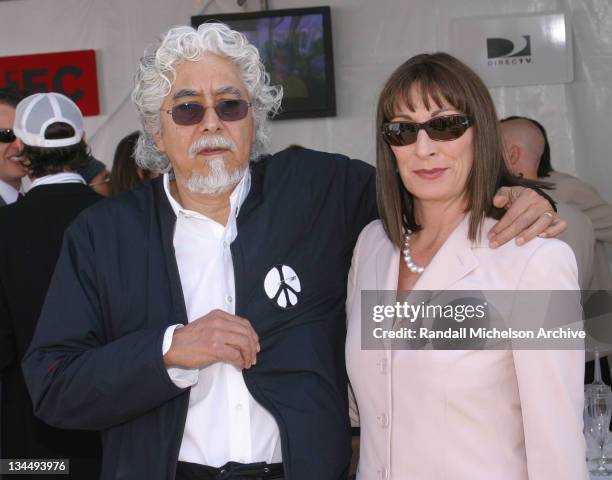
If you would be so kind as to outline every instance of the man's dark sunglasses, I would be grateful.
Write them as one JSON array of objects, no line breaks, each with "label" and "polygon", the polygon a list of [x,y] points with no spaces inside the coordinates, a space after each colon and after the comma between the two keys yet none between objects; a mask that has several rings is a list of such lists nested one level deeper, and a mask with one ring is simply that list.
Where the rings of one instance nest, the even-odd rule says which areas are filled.
[{"label": "man's dark sunglasses", "polygon": [[12,129],[6,128],[2,129],[0,129],[0,143],[11,143],[15,141],[16,137]]},{"label": "man's dark sunglasses", "polygon": [[447,141],[454,140],[462,136],[468,128],[472,126],[473,122],[468,116],[460,114],[436,117],[424,123],[404,122],[392,122],[384,123],[382,129],[383,138],[392,146],[403,146],[412,144],[416,142],[419,130],[424,129],[431,140],[438,141]]},{"label": "man's dark sunglasses", "polygon": [[229,99],[218,102],[214,107],[207,107],[198,103],[184,103],[176,105],[171,109],[163,111],[172,115],[173,121],[178,125],[186,126],[195,125],[201,122],[204,117],[206,108],[213,108],[221,121],[237,121],[245,118],[251,105],[249,102],[241,99]]}]

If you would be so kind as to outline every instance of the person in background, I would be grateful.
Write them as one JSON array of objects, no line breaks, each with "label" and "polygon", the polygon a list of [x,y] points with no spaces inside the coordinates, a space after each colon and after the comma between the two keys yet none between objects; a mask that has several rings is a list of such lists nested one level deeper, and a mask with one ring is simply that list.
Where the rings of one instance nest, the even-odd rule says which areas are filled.
[{"label": "person in background", "polygon": [[[98,433],[56,429],[34,417],[32,401],[25,386],[20,364],[32,339],[60,250],[65,230],[78,214],[102,198],[86,185],[83,178],[75,172],[86,164],[89,152],[83,138],[83,119],[79,108],[69,98],[57,93],[39,93],[26,98],[17,105],[14,127],[18,146],[33,183],[23,199],[0,210],[0,289],[0,370],[3,376],[2,405],[1,412],[3,458],[44,459],[70,458],[70,473],[67,477],[76,479],[97,478],[100,471],[101,446]],[[69,303],[71,299],[65,298],[61,303]]]},{"label": "person in background", "polygon": [[[505,151],[505,159],[507,167],[514,176],[535,181],[539,180],[538,170],[545,152],[549,150],[546,139],[541,130],[532,120],[524,118],[517,118],[510,121],[502,120],[500,124]],[[567,243],[572,249],[576,257],[578,265],[581,290],[588,290],[592,288],[594,265],[594,257],[595,239],[593,226],[589,218],[575,206],[559,201],[557,208],[560,215],[568,223],[568,228],[558,238]]]},{"label": "person in background", "polygon": [[96,159],[90,153],[86,165],[78,171],[90,188],[91,187],[97,194],[107,197],[111,195],[110,173],[104,163]]},{"label": "person in background", "polygon": [[27,173],[21,162],[21,154],[20,147],[13,130],[13,126],[15,109],[21,98],[20,93],[7,89],[0,89],[0,207],[13,203],[18,199],[21,186],[21,180]]},{"label": "person in background", "polygon": [[[501,120],[500,127],[507,143],[506,159],[511,169],[527,178],[536,178],[550,183],[554,188],[548,192],[559,204],[559,211],[568,224],[568,229],[560,235],[559,239],[567,242],[575,252],[578,263],[584,299],[585,316],[589,333],[602,343],[597,346],[602,355],[601,362],[602,378],[608,384],[612,383],[608,354],[612,343],[612,330],[610,314],[612,310],[612,278],[606,252],[606,244],[612,244],[612,206],[589,184],[571,175],[552,169],[550,148],[546,130],[542,124],[532,118],[513,116]],[[588,354],[585,378],[585,382],[589,383],[593,380],[594,364],[591,360],[593,354]]]},{"label": "person in background", "polygon": [[[16,202],[20,196],[21,180],[26,174],[26,170],[21,163],[21,155],[20,146],[17,139],[14,134],[13,128],[15,108],[21,99],[21,95],[17,92],[9,89],[0,89],[0,207]],[[0,407],[1,409],[2,387],[2,376],[0,372]],[[0,458],[2,458],[2,444],[0,435]],[[0,419],[0,429],[3,427]]]},{"label": "person in background", "polygon": [[152,171],[146,170],[136,164],[134,156],[134,150],[140,135],[140,131],[135,131],[123,138],[117,146],[114,156],[110,177],[111,196],[128,190],[151,180],[159,175],[159,171]]},{"label": "person in background", "polygon": [[[361,447],[357,479],[426,480],[493,478],[499,480],[558,479],[568,480],[587,479],[585,443],[582,431],[584,350],[539,350],[458,348],[447,342],[439,348],[388,349],[383,342],[374,345],[365,338],[367,313],[362,317],[362,291],[393,291],[393,303],[416,291],[434,292],[461,291],[544,291],[529,313],[536,324],[541,323],[550,301],[557,306],[552,290],[578,290],[577,267],[572,250],[560,240],[537,238],[520,248],[514,242],[492,250],[485,236],[501,213],[492,200],[500,185],[534,185],[511,175],[506,168],[494,104],[486,86],[470,68],[446,53],[416,55],[397,68],[387,81],[379,97],[377,119],[377,199],[381,219],[367,225],[356,243],[348,282],[346,365],[356,404],[352,411],[361,428]],[[508,308],[502,311],[511,326],[525,317]],[[570,308],[572,323],[581,317],[577,293]],[[439,319],[451,328],[462,318]]]}]

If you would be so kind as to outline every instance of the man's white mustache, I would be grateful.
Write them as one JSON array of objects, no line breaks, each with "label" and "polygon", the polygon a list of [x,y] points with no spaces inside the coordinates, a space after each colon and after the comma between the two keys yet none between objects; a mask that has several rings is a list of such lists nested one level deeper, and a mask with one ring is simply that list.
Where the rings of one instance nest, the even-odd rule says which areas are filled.
[{"label": "man's white mustache", "polygon": [[207,149],[211,150],[220,149],[226,149],[232,151],[236,151],[238,146],[230,139],[225,138],[221,135],[213,135],[211,136],[207,136],[201,137],[192,143],[188,152],[189,156],[193,158],[202,150]]}]

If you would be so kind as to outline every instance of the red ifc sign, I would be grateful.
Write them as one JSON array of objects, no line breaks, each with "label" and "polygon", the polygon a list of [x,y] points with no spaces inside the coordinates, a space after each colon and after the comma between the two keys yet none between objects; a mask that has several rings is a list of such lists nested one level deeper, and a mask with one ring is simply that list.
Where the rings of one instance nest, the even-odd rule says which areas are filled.
[{"label": "red ifc sign", "polygon": [[84,116],[99,115],[99,105],[96,63],[94,50],[77,51],[4,57],[0,57],[0,88],[12,88],[24,91],[28,94],[43,92],[58,92],[70,97],[80,108]]}]

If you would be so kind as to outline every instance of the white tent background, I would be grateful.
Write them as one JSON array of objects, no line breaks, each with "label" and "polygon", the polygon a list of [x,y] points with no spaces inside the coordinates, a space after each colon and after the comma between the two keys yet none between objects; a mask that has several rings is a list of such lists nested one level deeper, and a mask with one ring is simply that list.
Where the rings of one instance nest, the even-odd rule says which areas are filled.
[{"label": "white tent background", "polygon": [[[338,116],[333,118],[273,122],[271,152],[293,144],[342,153],[374,163],[374,113],[377,94],[386,77],[404,60],[417,53],[448,49],[451,19],[458,17],[540,12],[565,12],[572,26],[574,45],[575,81],[569,84],[495,88],[491,90],[500,117],[517,114],[537,118],[548,130],[551,143],[553,167],[574,174],[594,185],[607,200],[612,201],[612,2],[608,0],[414,0],[270,0],[270,7],[276,9],[327,5],[331,7]],[[86,117],[86,127],[94,155],[110,166],[116,145],[121,138],[139,127],[134,109],[129,100],[135,66],[145,47],[171,26],[189,23],[191,15],[200,13],[205,5],[207,14],[235,12],[260,9],[260,1],[248,0],[243,8],[232,0],[6,0],[0,2],[0,56],[88,49],[96,49],[101,113],[98,117]]]}]

